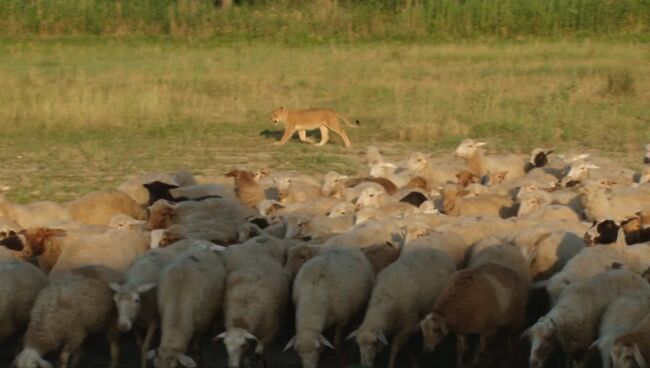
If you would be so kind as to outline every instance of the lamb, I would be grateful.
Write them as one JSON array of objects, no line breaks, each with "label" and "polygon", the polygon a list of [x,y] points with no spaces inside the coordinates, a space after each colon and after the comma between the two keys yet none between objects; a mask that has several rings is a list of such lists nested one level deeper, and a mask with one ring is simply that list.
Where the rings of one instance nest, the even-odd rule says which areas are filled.
[{"label": "lamb", "polygon": [[650,359],[650,314],[646,314],[644,318],[635,329],[627,334],[620,337],[615,341],[612,351],[612,357],[614,364],[614,368],[623,368],[646,367]]},{"label": "lamb", "polygon": [[158,295],[158,306],[161,319],[161,340],[158,350],[150,352],[148,357],[154,360],[154,366],[158,368],[175,367],[178,361],[181,365],[191,368],[198,366],[193,359],[184,354],[192,337],[208,330],[221,308],[226,272],[222,258],[219,254],[212,250],[195,247],[181,254],[165,268],[159,278]]},{"label": "lamb", "polygon": [[111,368],[117,367],[119,355],[118,335],[115,323],[115,310],[112,298],[112,292],[108,286],[108,282],[119,282],[119,275],[111,270],[101,266],[86,266],[74,270],[51,280],[50,284],[41,291],[37,298],[31,313],[31,317],[24,340],[24,348],[15,361],[17,368],[52,367],[43,357],[60,349],[60,367],[67,367],[70,362],[74,366],[78,362],[81,346],[87,335],[103,332],[107,333],[111,349]]},{"label": "lamb", "polygon": [[279,177],[274,180],[275,182],[281,203],[301,203],[310,201],[311,199],[319,196],[321,191],[320,187],[317,185],[301,181],[295,180],[292,177],[286,176],[284,177]]},{"label": "lamb", "polygon": [[386,268],[378,277],[362,324],[350,337],[356,336],[356,341],[361,351],[361,364],[365,366],[372,366],[377,352],[381,350],[382,345],[388,345],[387,336],[394,335],[390,348],[389,368],[395,367],[395,361],[399,351],[417,329],[419,321],[430,311],[437,297],[446,285],[448,280],[456,269],[454,262],[449,256],[439,250],[431,249],[418,249],[405,254],[394,263]]},{"label": "lamb", "polygon": [[264,190],[255,180],[255,177],[253,173],[248,171],[235,169],[226,174],[227,177],[233,177],[235,182],[235,192],[238,199],[246,206],[255,207],[266,198]]},{"label": "lamb", "polygon": [[160,323],[160,316],[158,315],[157,294],[154,289],[157,285],[159,276],[163,269],[174,260],[178,254],[197,244],[205,244],[195,241],[182,241],[165,248],[154,249],[138,257],[133,264],[124,274],[124,284],[112,283],[108,286],[115,292],[114,298],[118,314],[118,329],[122,332],[129,331],[135,324],[145,329],[145,336],[141,348],[141,367],[146,368],[147,362],[147,355],[154,334]]},{"label": "lamb", "polygon": [[370,263],[359,249],[353,248],[338,248],[327,251],[305,263],[296,277],[293,288],[293,300],[296,307],[296,334],[288,343],[285,350],[294,347],[300,357],[303,368],[316,368],[323,346],[335,348],[321,333],[330,326],[336,326],[336,333],[335,344],[339,344],[343,329],[354,315],[360,312],[368,300],[374,280],[374,274]]},{"label": "lamb", "polygon": [[66,207],[57,203],[49,201],[34,202],[22,205],[12,203],[5,198],[6,189],[0,192],[0,218],[5,218],[20,225],[21,228],[40,227],[45,227],[62,222],[71,221],[72,218]]},{"label": "lamb", "polygon": [[47,276],[39,269],[35,266],[26,262],[18,261],[0,261],[0,314],[2,317],[0,320],[0,343],[5,342],[8,338],[24,329],[29,321],[30,312],[39,292],[47,285],[48,281]]},{"label": "lamb", "polygon": [[248,255],[239,261],[234,269],[229,269],[226,281],[226,290],[224,298],[224,310],[226,331],[216,336],[214,340],[223,339],[229,357],[229,367],[236,368],[240,366],[241,359],[249,339],[256,340],[255,354],[261,356],[270,345],[277,334],[284,320],[284,316],[289,297],[289,276],[276,259],[263,255],[252,256]]},{"label": "lamb", "polygon": [[458,191],[454,186],[447,186],[442,191],[444,211],[448,216],[485,215],[496,215],[504,218],[509,217],[512,213],[513,202],[511,198],[507,196],[489,194],[481,195],[477,197],[462,197],[465,191]]},{"label": "lamb", "polygon": [[599,338],[590,347],[597,347],[600,351],[602,364],[604,368],[612,368],[611,358],[613,351],[614,343],[616,339],[634,330],[638,325],[650,309],[650,293],[646,292],[640,292],[626,295],[612,302],[608,307],[601,320],[599,330]]},{"label": "lamb", "polygon": [[100,192],[92,193],[70,202],[64,204],[73,220],[88,224],[100,224],[107,225],[110,221],[112,217],[118,214],[126,214],[137,220],[144,220],[147,214],[145,209],[141,207],[138,203],[126,194],[118,191]]},{"label": "lamb", "polygon": [[523,336],[529,337],[531,344],[531,349],[529,361],[530,366],[534,368],[541,368],[557,343],[564,350],[578,366],[583,366],[588,363],[589,355],[585,354],[590,345],[597,339],[599,323],[609,304],[623,295],[635,292],[650,292],[650,286],[646,280],[634,273],[624,269],[613,269],[588,279],[569,285],[561,293],[559,299],[550,312],[541,318],[531,327],[525,331]]},{"label": "lamb", "polygon": [[424,337],[424,346],[426,350],[432,350],[443,337],[449,333],[455,333],[457,338],[457,366],[462,366],[468,349],[467,334],[478,334],[480,338],[479,354],[487,354],[488,344],[498,331],[506,333],[510,344],[513,344],[513,334],[518,333],[523,326],[528,293],[527,282],[510,268],[497,264],[488,263],[479,266],[459,271],[454,275],[435,303],[432,313],[427,314],[420,324]]},{"label": "lamb", "polygon": [[465,159],[471,171],[478,175],[482,176],[490,172],[495,172],[508,171],[508,179],[512,180],[525,176],[525,161],[520,157],[515,155],[501,156],[485,156],[481,147],[487,144],[484,142],[476,142],[471,139],[465,139],[460,143],[455,152],[456,156]]}]

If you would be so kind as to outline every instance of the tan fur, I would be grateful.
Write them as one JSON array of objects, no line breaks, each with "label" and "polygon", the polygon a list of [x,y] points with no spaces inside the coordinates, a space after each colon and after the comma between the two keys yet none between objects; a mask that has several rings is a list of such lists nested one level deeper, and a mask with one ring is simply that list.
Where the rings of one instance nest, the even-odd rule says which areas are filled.
[{"label": "tan fur", "polygon": [[317,145],[321,146],[327,143],[329,139],[329,130],[331,130],[342,138],[346,148],[350,148],[351,144],[350,139],[340,124],[339,119],[343,120],[348,125],[354,127],[351,123],[337,112],[330,109],[317,109],[292,110],[280,107],[272,112],[272,119],[275,125],[281,122],[285,123],[285,131],[280,141],[275,143],[275,145],[284,145],[293,135],[297,130],[301,141],[306,142],[311,144],[316,143],[310,138],[306,137],[306,130],[320,129],[321,135],[321,140]]},{"label": "tan fur", "polygon": [[112,217],[118,214],[126,214],[138,220],[144,220],[146,217],[146,211],[133,199],[123,192],[117,191],[101,192],[92,193],[73,201],[67,203],[66,206],[70,215],[74,220],[89,224],[109,224]]},{"label": "tan fur", "polygon": [[463,187],[467,187],[470,184],[477,183],[480,181],[480,177],[473,172],[466,170],[464,170],[456,174],[456,178],[458,179],[458,184]]},{"label": "tan fur", "polygon": [[245,205],[253,207],[260,203],[265,197],[264,191],[260,185],[255,180],[255,175],[251,172],[243,170],[233,170],[226,174],[227,177],[233,177],[235,181],[235,192],[239,200]]},{"label": "tan fur", "polygon": [[380,244],[374,245],[367,247],[361,249],[372,265],[376,275],[378,274],[385,268],[394,262],[399,258],[401,252],[399,248],[392,245],[389,241],[384,244]]}]

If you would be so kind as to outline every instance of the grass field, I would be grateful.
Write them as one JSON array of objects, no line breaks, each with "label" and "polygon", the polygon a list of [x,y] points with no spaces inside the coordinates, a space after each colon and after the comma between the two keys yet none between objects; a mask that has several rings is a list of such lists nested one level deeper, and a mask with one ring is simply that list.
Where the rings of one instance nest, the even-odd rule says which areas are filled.
[{"label": "grass field", "polygon": [[[521,152],[540,145],[561,148],[584,147],[638,160],[640,145],[650,140],[650,48],[646,43],[591,41],[505,41],[440,44],[384,42],[290,46],[280,43],[253,41],[232,42],[79,36],[75,37],[6,38],[0,41],[0,120],[3,142],[0,146],[0,184],[12,186],[11,198],[22,201],[45,198],[64,200],[92,190],[114,188],[127,174],[184,167],[201,174],[220,175],[236,164],[320,172],[331,170],[354,173],[359,167],[365,145],[380,144],[389,154],[450,149],[465,136],[487,139],[493,148]],[[348,130],[354,145],[352,151],[345,150],[337,136],[323,149],[292,141],[282,148],[271,146],[282,130],[270,124],[270,110],[280,105],[291,107],[332,107],[363,123],[359,128]]]}]

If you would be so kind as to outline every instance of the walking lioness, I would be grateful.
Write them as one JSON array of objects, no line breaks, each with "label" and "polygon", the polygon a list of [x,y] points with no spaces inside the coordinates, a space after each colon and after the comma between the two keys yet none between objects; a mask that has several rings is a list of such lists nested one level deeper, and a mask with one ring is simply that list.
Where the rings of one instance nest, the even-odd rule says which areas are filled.
[{"label": "walking lioness", "polygon": [[[321,146],[327,143],[329,139],[329,130],[331,130],[342,138],[346,148],[351,147],[351,143],[346,133],[340,124],[339,119],[343,120],[348,125],[354,127],[351,123],[337,112],[330,109],[318,109],[318,108],[299,110],[291,110],[283,107],[279,107],[272,112],[272,118],[274,125],[283,122],[285,125],[285,131],[280,141],[273,144],[278,145],[283,145],[298,131],[300,140],[312,144],[316,143],[313,139],[306,137],[306,130],[320,129],[321,136],[321,140],[317,145]],[[355,124],[359,125],[358,119]]]}]

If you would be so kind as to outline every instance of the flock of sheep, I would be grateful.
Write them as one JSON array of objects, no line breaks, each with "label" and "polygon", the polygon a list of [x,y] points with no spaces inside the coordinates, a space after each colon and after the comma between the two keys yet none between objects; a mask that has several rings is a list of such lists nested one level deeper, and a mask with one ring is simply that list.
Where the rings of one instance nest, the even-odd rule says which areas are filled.
[{"label": "flock of sheep", "polygon": [[[21,346],[12,364],[18,368],[53,367],[49,360],[57,353],[61,368],[78,364],[86,336],[105,332],[110,343],[111,367],[119,367],[119,333],[135,330],[143,367],[205,367],[192,348],[203,336],[225,345],[229,368],[263,362],[270,346],[289,328],[293,337],[281,343],[298,354],[303,368],[317,368],[322,352],[355,343],[359,353],[343,359],[371,367],[386,348],[389,368],[409,366],[421,355],[446,346],[458,366],[521,366],[516,353],[529,345],[528,366],[543,367],[554,353],[577,367],[600,361],[603,367],[646,367],[650,361],[650,145],[645,146],[644,168],[638,173],[609,162],[596,163],[587,155],[567,157],[536,148],[529,157],[486,154],[482,143],[467,138],[456,148],[456,158],[440,162],[424,153],[412,153],[406,161],[388,162],[376,147],[367,148],[368,171],[354,178],[329,171],[321,181],[296,172],[231,170],[225,178],[194,176],[184,170],[173,174],[153,173],[131,178],[116,191],[91,194],[64,204],[45,201],[19,205],[0,197],[0,344],[21,335]],[[455,350],[441,341],[455,338]],[[407,342],[415,337],[421,346]]]}]

